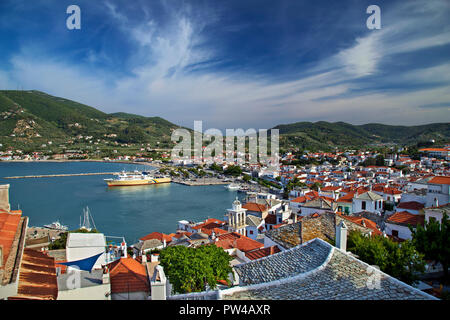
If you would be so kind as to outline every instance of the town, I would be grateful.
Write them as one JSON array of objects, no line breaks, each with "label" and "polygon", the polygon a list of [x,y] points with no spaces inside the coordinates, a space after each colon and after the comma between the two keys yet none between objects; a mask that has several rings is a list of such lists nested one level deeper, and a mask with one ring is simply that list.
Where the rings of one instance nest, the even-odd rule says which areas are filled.
[{"label": "town", "polygon": [[[306,152],[300,155],[293,150],[280,155],[281,165],[275,169],[259,165],[240,165],[236,163],[215,163],[209,166],[198,164],[194,160],[171,162],[164,152],[160,161],[136,155],[128,158],[102,159],[106,161],[133,161],[158,166],[160,172],[165,172],[184,181],[197,181],[200,185],[204,176],[237,186],[238,191],[245,194],[242,202],[236,198],[224,212],[223,219],[210,218],[198,222],[184,220],[182,212],[173,233],[167,234],[154,230],[142,236],[137,243],[127,244],[124,238],[109,240],[104,234],[92,227],[70,231],[57,231],[38,237],[36,228],[30,227],[26,212],[11,209],[9,202],[9,185],[0,185],[0,299],[81,300],[154,300],[335,299],[401,300],[406,299],[448,299],[448,228],[450,172],[450,145],[438,148],[422,148],[418,159],[402,153],[403,148],[390,147],[390,153],[382,154],[376,151]],[[30,154],[9,150],[0,155],[2,160],[46,160],[36,153]],[[369,252],[388,255],[388,262]],[[428,249],[432,240],[437,250]]]}]

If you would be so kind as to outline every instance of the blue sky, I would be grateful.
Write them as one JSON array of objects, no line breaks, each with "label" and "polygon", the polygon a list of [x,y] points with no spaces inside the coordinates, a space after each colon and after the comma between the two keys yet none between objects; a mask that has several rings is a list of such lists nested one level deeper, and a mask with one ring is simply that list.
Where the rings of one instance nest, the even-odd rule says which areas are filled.
[{"label": "blue sky", "polygon": [[[192,127],[194,120],[204,120],[204,128],[269,128],[279,124],[301,121],[343,121],[355,124],[377,123],[410,125],[450,121],[450,4],[448,0],[409,1],[351,0],[333,1],[267,0],[187,1],[174,0],[130,1],[105,0],[89,1],[0,0],[0,89],[36,89],[91,105],[107,113],[121,111],[150,116],[159,116],[181,125]],[[81,30],[67,30],[66,25],[66,7],[76,3],[81,9]],[[366,26],[366,8],[373,3],[381,8],[381,30],[369,30]]]}]

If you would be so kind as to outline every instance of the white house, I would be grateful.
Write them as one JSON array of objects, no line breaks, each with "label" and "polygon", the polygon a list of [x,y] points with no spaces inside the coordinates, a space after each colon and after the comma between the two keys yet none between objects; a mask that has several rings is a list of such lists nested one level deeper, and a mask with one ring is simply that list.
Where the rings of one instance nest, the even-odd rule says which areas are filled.
[{"label": "white house", "polygon": [[429,207],[443,205],[449,203],[450,193],[450,188],[449,190],[450,182],[450,176],[436,176],[428,181],[427,198],[426,207]]},{"label": "white house", "polygon": [[409,228],[409,226],[415,227],[420,224],[422,225],[424,224],[425,216],[422,214],[413,214],[406,211],[398,212],[393,214],[386,220],[385,224],[385,228],[384,232],[388,235],[398,239],[407,240],[412,238],[412,234]]},{"label": "white house", "polygon": [[102,265],[106,265],[106,240],[104,234],[100,233],[69,233],[67,238],[66,251],[66,258],[68,262],[75,261],[91,257],[99,253],[103,253],[97,260],[93,268],[94,269],[101,269]]},{"label": "white house", "polygon": [[383,197],[371,191],[369,191],[358,195],[357,192],[352,200],[352,212],[356,212],[367,211],[375,213],[380,213],[383,209]]}]

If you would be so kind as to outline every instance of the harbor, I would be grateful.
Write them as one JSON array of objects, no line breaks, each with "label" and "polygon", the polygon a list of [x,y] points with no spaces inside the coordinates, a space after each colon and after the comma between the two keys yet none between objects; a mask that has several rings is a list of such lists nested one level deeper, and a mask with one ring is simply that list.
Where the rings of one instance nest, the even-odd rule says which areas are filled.
[{"label": "harbor", "polygon": [[[94,217],[98,229],[106,234],[115,234],[119,228],[127,241],[131,244],[150,231],[171,232],[181,217],[194,221],[200,221],[209,218],[223,219],[223,213],[237,195],[241,198],[246,194],[235,191],[229,191],[225,186],[233,182],[217,178],[194,181],[189,181],[175,177],[174,183],[119,187],[108,187],[103,178],[108,178],[108,174],[124,171],[146,170],[148,166],[140,166],[135,163],[89,162],[36,162],[26,163],[20,162],[0,163],[0,184],[10,184],[11,195],[10,202],[13,209],[19,209],[28,214],[30,226],[41,227],[58,220],[72,230],[77,229],[80,223],[79,218],[84,207],[88,206]],[[5,179],[2,177],[25,176],[41,176],[49,174],[58,178],[26,179]],[[77,175],[86,172],[105,173],[105,175]],[[40,239],[44,237],[44,229],[39,228]],[[59,232],[51,231],[51,237]],[[184,211],[180,215],[180,207]],[[67,176],[66,173],[75,173]]]}]

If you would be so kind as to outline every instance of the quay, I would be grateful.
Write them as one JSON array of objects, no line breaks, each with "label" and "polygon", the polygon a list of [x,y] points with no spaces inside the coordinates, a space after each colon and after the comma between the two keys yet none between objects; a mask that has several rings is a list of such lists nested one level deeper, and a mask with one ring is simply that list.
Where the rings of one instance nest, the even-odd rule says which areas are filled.
[{"label": "quay", "polygon": [[4,177],[4,179],[14,179],[33,178],[41,178],[56,177],[60,177],[79,176],[83,176],[102,175],[114,175],[118,173],[116,172],[102,172],[98,173],[84,173],[64,174],[58,174],[40,175],[36,175],[20,176]]}]

